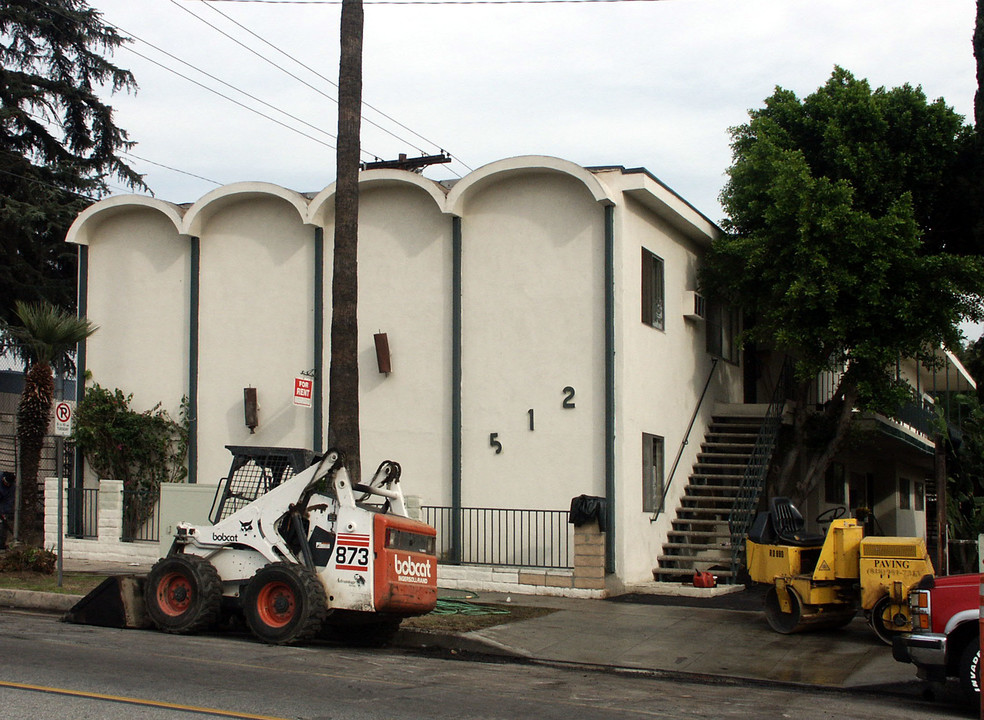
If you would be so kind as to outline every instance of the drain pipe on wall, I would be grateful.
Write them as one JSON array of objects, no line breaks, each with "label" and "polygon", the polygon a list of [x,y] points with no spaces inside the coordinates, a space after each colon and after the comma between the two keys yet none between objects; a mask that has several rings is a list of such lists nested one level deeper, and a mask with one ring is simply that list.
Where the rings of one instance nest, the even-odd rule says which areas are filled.
[{"label": "drain pipe on wall", "polygon": [[615,290],[614,267],[615,260],[614,237],[614,205],[605,205],[604,211],[605,261],[605,477],[606,517],[607,530],[605,534],[605,567],[607,574],[616,572],[615,556],[616,516],[615,508],[616,496],[615,452],[615,409]]}]

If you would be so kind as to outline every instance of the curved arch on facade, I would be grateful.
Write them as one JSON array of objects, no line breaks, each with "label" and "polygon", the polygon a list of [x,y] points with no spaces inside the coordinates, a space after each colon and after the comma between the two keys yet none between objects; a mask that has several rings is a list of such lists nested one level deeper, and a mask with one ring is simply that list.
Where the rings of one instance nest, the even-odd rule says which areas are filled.
[{"label": "curved arch on facade", "polygon": [[181,207],[152,197],[139,195],[121,195],[101,200],[85,209],[73,222],[66,236],[66,242],[82,245],[88,245],[95,230],[107,219],[142,209],[147,209],[159,212],[167,218],[174,226],[176,233],[182,234],[183,216],[184,212]]},{"label": "curved arch on facade", "polygon": [[[445,191],[438,183],[411,172],[391,169],[377,169],[360,172],[359,183],[360,190],[376,187],[395,186],[409,186],[421,189],[431,198],[442,213],[447,213]],[[306,222],[325,227],[329,210],[333,210],[332,203],[337,183],[332,183],[319,193],[310,203]]]},{"label": "curved arch on facade", "polygon": [[209,192],[193,204],[184,216],[183,231],[187,234],[200,237],[207,220],[228,205],[248,199],[271,198],[278,198],[287,202],[297,211],[299,219],[306,224],[308,211],[308,199],[301,194],[272,183],[250,181],[230,184]]},{"label": "curved arch on facade", "polygon": [[614,196],[596,176],[581,166],[563,159],[549,156],[520,156],[494,162],[477,169],[454,185],[447,197],[447,211],[459,217],[464,213],[464,205],[468,195],[487,185],[517,175],[541,172],[553,172],[567,175],[581,182],[590,193],[596,202],[605,205],[615,205]]}]

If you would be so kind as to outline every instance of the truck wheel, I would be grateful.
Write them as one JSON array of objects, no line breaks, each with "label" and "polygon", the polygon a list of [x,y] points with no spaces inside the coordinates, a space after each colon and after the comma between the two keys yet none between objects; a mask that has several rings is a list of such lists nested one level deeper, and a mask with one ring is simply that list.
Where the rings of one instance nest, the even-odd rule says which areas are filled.
[{"label": "truck wheel", "polygon": [[886,596],[877,601],[872,610],[869,622],[876,635],[885,643],[889,645],[893,645],[893,638],[903,632],[893,624],[890,618],[885,617],[892,603],[890,596]]},{"label": "truck wheel", "polygon": [[307,639],[315,635],[321,628],[327,615],[327,600],[324,587],[314,572],[302,565],[281,562],[268,565],[257,572],[247,586],[244,594],[243,605],[247,625],[258,639],[271,644],[287,644]]},{"label": "truck wheel", "polygon": [[962,690],[967,702],[979,707],[981,679],[980,656],[980,637],[975,633],[960,655],[959,666],[959,678]]},{"label": "truck wheel", "polygon": [[801,629],[802,607],[795,592],[790,589],[787,590],[792,607],[790,613],[783,612],[779,601],[777,589],[773,586],[768,590],[765,600],[765,616],[771,628],[776,632],[783,634],[789,634],[794,633]]},{"label": "truck wheel", "polygon": [[176,554],[160,560],[152,567],[146,582],[144,596],[147,612],[154,624],[163,631],[173,633],[192,633],[204,629],[217,621],[220,612],[222,593],[220,577],[214,567],[205,558],[188,554]]}]

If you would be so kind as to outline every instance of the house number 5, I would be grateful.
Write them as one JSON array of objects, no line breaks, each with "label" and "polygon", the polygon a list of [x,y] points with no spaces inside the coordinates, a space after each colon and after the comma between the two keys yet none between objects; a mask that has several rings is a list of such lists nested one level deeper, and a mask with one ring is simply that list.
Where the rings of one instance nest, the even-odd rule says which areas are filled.
[{"label": "house number 5", "polygon": [[490,447],[495,448],[495,454],[501,454],[502,450],[502,444],[498,440],[498,433],[490,433],[489,440]]}]

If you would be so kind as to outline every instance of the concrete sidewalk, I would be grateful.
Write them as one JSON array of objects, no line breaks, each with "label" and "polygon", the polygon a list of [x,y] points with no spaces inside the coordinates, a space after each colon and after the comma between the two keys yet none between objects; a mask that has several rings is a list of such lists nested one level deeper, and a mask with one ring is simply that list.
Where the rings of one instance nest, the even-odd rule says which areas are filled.
[{"label": "concrete sidewalk", "polygon": [[[401,632],[395,644],[406,647],[434,647],[504,655],[543,661],[641,671],[838,688],[866,688],[916,682],[915,667],[893,661],[890,647],[880,642],[860,616],[844,629],[785,636],[772,632],[760,610],[739,610],[716,607],[692,607],[694,600],[664,598],[657,604],[481,592],[471,602],[552,608],[554,612],[540,617],[455,635],[409,631]],[[79,597],[21,591],[0,590],[0,606],[66,612]],[[112,574],[140,574],[149,571],[148,565],[67,562],[64,570]],[[657,586],[641,589],[642,593],[659,591]],[[461,598],[462,590],[448,593]]]},{"label": "concrete sidewalk", "polygon": [[[781,636],[770,629],[761,611],[716,609],[667,604],[647,604],[514,595],[509,598],[516,605],[535,605],[556,608],[556,612],[534,619],[497,626],[464,634],[463,638],[494,651],[538,660],[635,670],[839,688],[868,688],[916,681],[915,667],[894,661],[890,647],[879,640],[860,616],[845,629]],[[477,602],[504,603],[507,595],[483,593]]]}]

